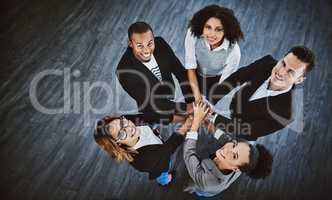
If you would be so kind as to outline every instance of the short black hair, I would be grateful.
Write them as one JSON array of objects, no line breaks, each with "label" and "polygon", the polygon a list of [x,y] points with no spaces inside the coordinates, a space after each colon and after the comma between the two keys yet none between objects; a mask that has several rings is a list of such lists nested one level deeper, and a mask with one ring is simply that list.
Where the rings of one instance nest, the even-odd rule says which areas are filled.
[{"label": "short black hair", "polygon": [[[239,168],[241,172],[245,172],[250,178],[258,179],[260,178],[264,178],[270,175],[272,170],[272,168],[273,158],[271,154],[263,145],[257,144],[256,143],[255,147],[251,144],[248,143],[249,147],[250,147],[249,158],[249,163],[246,163],[239,167]],[[253,148],[255,148],[258,150],[258,155],[259,153],[258,159],[253,157]]]},{"label": "short black hair", "polygon": [[217,5],[209,5],[200,10],[194,14],[190,22],[189,27],[192,33],[195,37],[200,37],[203,33],[204,26],[207,21],[212,17],[216,18],[220,20],[223,26],[224,30],[224,37],[228,40],[229,40],[231,45],[238,41],[244,37],[239,22],[235,16],[233,10],[223,7],[221,7]]},{"label": "short black hair", "polygon": [[315,65],[315,56],[312,50],[304,46],[294,46],[288,51],[286,55],[290,53],[292,53],[300,60],[305,63],[307,63],[306,69],[306,73],[311,71]]},{"label": "short black hair", "polygon": [[153,33],[151,26],[145,22],[139,21],[140,22],[136,22],[130,25],[128,29],[128,39],[130,40],[131,37],[133,33],[144,33],[150,31]]}]

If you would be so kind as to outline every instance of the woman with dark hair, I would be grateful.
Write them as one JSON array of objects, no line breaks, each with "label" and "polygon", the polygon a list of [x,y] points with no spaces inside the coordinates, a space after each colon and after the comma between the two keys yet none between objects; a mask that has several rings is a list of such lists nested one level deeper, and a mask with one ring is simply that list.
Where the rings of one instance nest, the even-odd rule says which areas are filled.
[{"label": "woman with dark hair", "polygon": [[185,41],[185,66],[190,84],[195,98],[195,102],[199,102],[202,98],[203,93],[209,100],[214,86],[215,85],[222,82],[231,74],[237,70],[240,60],[241,53],[238,43],[243,37],[239,22],[231,9],[226,8],[215,5],[210,5],[196,12],[190,22]]},{"label": "woman with dark hair", "polygon": [[198,105],[194,106],[194,115],[192,125],[189,132],[187,132],[183,149],[184,161],[191,179],[184,191],[195,194],[198,196],[211,197],[220,193],[226,189],[240,176],[242,172],[253,178],[264,178],[271,173],[273,158],[267,149],[262,145],[258,144],[254,145],[243,139],[239,139],[218,129],[214,133],[214,137],[220,142],[220,148],[215,151],[209,158],[202,159],[198,156],[196,148],[198,139],[199,139],[198,134],[199,125],[204,119],[209,111],[209,107],[202,103],[198,103]]},{"label": "woman with dark hair", "polygon": [[150,124],[144,123],[140,115],[129,115],[125,116],[107,116],[97,122],[94,138],[97,144],[110,155],[120,161],[125,160],[129,162],[134,168],[140,171],[149,173],[149,179],[155,179],[161,185],[167,185],[172,179],[172,171],[170,173],[171,157],[177,148],[183,141],[186,133],[191,124],[191,120],[189,116],[182,126],[174,132],[167,141],[163,142],[159,134],[159,132],[150,127]]}]

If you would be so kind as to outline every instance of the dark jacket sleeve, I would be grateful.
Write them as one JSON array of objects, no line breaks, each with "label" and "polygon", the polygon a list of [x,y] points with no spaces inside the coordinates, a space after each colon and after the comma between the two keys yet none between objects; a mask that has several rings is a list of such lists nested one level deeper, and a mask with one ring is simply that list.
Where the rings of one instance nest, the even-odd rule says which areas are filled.
[{"label": "dark jacket sleeve", "polygon": [[149,85],[147,81],[143,81],[146,79],[146,75],[136,70],[133,66],[134,65],[131,61],[132,58],[128,55],[128,49],[126,52],[119,63],[116,70],[116,74],[119,81],[124,90],[133,98],[138,102],[136,103],[140,105],[146,101],[146,94],[149,90],[151,86]]},{"label": "dark jacket sleeve", "polygon": [[[233,135],[234,136],[239,136],[242,138],[249,140],[256,140],[260,137],[268,135],[283,128],[289,124],[293,121],[293,119],[291,115],[285,116],[278,120],[278,118],[270,115],[267,115],[263,118],[247,121],[242,119],[240,124],[235,124],[239,122],[236,120],[231,120],[222,116],[219,115],[216,119],[215,124],[216,127],[221,129],[226,132]],[[225,129],[227,126],[227,130]]]},{"label": "dark jacket sleeve", "polygon": [[275,62],[275,60],[271,55],[267,55],[251,64],[245,67],[240,68],[239,70],[232,74],[216,88],[213,94],[212,103],[215,104],[222,98],[235,88],[238,86],[242,85],[242,84],[255,78],[256,75],[259,70],[264,70],[265,65],[266,66],[270,66],[271,62]]},{"label": "dark jacket sleeve", "polygon": [[130,163],[133,167],[140,171],[149,173],[149,177],[150,179],[154,179],[160,175],[161,173],[166,171],[169,169],[169,165],[171,157],[171,156],[175,151],[179,145],[183,143],[184,137],[175,133],[173,133],[171,137],[163,144],[143,146],[137,150],[138,152],[139,153],[134,156],[134,161]]},{"label": "dark jacket sleeve", "polygon": [[288,125],[291,121],[292,120],[287,121],[287,124],[282,124],[276,121],[272,118],[270,119],[266,119],[256,120],[252,122],[250,122],[250,125],[251,129],[250,134],[244,134],[243,137],[244,138],[248,140],[256,140],[260,137],[268,135],[277,131],[283,128]]},{"label": "dark jacket sleeve", "polygon": [[185,68],[184,67],[172,49],[169,45],[163,38],[159,37],[158,38],[162,46],[167,50],[169,58],[172,62],[171,66],[171,72],[175,75],[179,82],[182,92],[183,96],[184,94],[185,101],[186,103],[190,103],[194,101],[193,95],[192,92],[188,79]]},{"label": "dark jacket sleeve", "polygon": [[143,126],[147,124],[158,123],[159,123],[159,120],[148,120],[150,119],[146,117],[148,116],[143,113],[140,114],[131,114],[123,115],[124,117],[132,122],[137,126]]}]

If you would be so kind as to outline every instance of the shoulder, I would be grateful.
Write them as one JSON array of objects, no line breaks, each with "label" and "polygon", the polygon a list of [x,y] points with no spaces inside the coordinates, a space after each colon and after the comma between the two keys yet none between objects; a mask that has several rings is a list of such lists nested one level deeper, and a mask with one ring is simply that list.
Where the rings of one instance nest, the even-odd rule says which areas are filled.
[{"label": "shoulder", "polygon": [[154,51],[157,55],[158,53],[160,54],[164,54],[164,53],[169,51],[170,47],[168,43],[163,39],[165,38],[160,37],[156,37],[154,38],[155,46],[155,51]]},{"label": "shoulder", "polygon": [[147,158],[154,158],[155,156],[158,157],[160,156],[160,150],[163,144],[151,144],[153,145],[149,145],[143,146],[137,149],[138,154],[136,154],[135,158],[140,158],[138,159]]},{"label": "shoulder", "polygon": [[168,43],[164,40],[165,39],[159,36],[158,36],[154,38],[155,42],[156,45],[160,45],[165,46],[165,45],[169,46]]},{"label": "shoulder", "polygon": [[277,60],[275,60],[271,55],[267,55],[258,59],[250,65],[253,65],[260,68],[271,69],[277,64]]},{"label": "shoulder", "polygon": [[235,43],[230,46],[230,50],[229,54],[233,56],[233,57],[237,57],[240,58],[241,54],[240,47],[236,41]]},{"label": "shoulder", "polygon": [[188,28],[186,32],[187,37],[188,36],[190,36],[194,37],[193,33],[192,33],[190,28]]},{"label": "shoulder", "polygon": [[240,47],[238,43],[236,41],[235,43],[231,45],[232,51],[232,52],[239,53],[240,53]]},{"label": "shoulder", "polygon": [[186,40],[189,40],[187,39],[192,40],[196,40],[197,38],[193,33],[189,27],[186,32]]},{"label": "shoulder", "polygon": [[129,120],[135,124],[135,126],[143,126],[148,124],[145,119],[144,116],[146,115],[142,114],[130,114],[126,115],[122,115],[128,120]]},{"label": "shoulder", "polygon": [[172,54],[173,53],[173,49],[171,47],[166,41],[164,38],[160,37],[155,37],[155,50],[156,54],[163,55],[163,56]]},{"label": "shoulder", "polygon": [[267,71],[269,75],[272,69],[277,63],[278,61],[275,59],[270,55],[267,55],[263,57],[260,60],[261,64],[264,68],[264,69],[268,70]]},{"label": "shoulder", "polygon": [[257,60],[261,61],[259,62],[270,63],[277,63],[277,60],[275,59],[270,55],[267,55]]},{"label": "shoulder", "polygon": [[117,67],[117,69],[122,69],[132,65],[131,63],[132,63],[133,56],[131,48],[128,46],[121,58]]}]

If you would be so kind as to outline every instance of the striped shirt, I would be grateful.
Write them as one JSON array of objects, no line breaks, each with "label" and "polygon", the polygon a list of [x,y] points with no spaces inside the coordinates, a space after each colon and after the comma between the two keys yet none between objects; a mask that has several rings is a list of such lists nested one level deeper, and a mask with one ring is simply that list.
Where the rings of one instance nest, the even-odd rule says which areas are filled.
[{"label": "striped shirt", "polygon": [[161,73],[158,65],[156,61],[154,56],[152,54],[150,61],[148,62],[143,62],[143,63],[155,76],[160,82],[162,79]]}]

